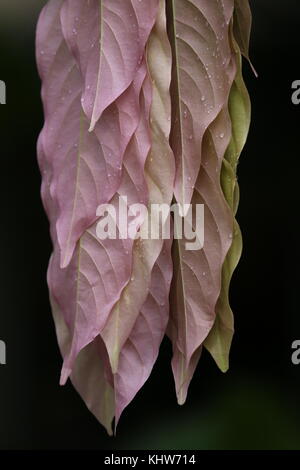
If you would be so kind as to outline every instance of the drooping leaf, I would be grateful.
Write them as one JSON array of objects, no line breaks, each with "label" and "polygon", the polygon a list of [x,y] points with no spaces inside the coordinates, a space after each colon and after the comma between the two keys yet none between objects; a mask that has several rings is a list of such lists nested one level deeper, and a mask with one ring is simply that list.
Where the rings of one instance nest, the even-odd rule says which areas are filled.
[{"label": "drooping leaf", "polygon": [[[133,253],[132,276],[130,281],[122,293],[120,300],[115,306],[101,335],[106,345],[110,359],[113,372],[117,372],[120,353],[138,317],[142,306],[146,300],[151,280],[151,274],[156,261],[162,249],[163,241],[161,237],[154,239],[148,236],[149,228],[153,222],[151,208],[155,204],[166,204],[170,206],[173,194],[174,166],[173,155],[169,146],[168,139],[170,126],[169,105],[167,100],[166,104],[160,100],[160,92],[165,92],[166,86],[164,82],[169,76],[169,69],[165,70],[165,77],[160,67],[157,87],[158,86],[151,114],[152,144],[151,151],[145,166],[145,176],[149,193],[148,208],[148,216],[140,228],[140,237],[134,242]],[[146,80],[144,84],[144,101],[148,102],[151,91],[150,82]]]},{"label": "drooping leaf", "polygon": [[[160,345],[165,332],[169,316],[169,292],[172,275],[171,238],[165,240],[158,258],[153,266],[148,294],[134,325],[129,337],[122,348],[115,378],[116,414],[116,425],[122,412],[143,385],[148,378],[158,355]],[[169,146],[168,139],[170,132],[170,119],[171,107],[169,91],[171,76],[171,52],[166,31],[165,0],[160,0],[159,13],[147,47],[148,68],[153,84],[153,97],[150,120],[151,124],[152,146],[146,165],[146,176],[148,183],[151,201],[158,203],[162,201],[166,204],[170,204],[172,196],[172,189],[167,189],[164,194],[165,188],[171,187],[175,172],[173,155]]]},{"label": "drooping leaf", "polygon": [[172,272],[171,240],[165,240],[163,248],[152,270],[149,292],[145,302],[140,311],[130,335],[121,350],[117,371],[114,378],[115,398],[116,409],[115,424],[117,424],[123,411],[148,379],[155,363],[159,352],[159,348],[165,333],[169,317],[169,294]]},{"label": "drooping leaf", "polygon": [[[46,123],[39,140],[39,158],[44,180],[43,184],[45,204],[49,209],[48,214],[51,224],[52,237],[55,245],[55,255],[52,261],[52,269],[53,277],[50,288],[52,296],[59,308],[71,333],[70,349],[64,358],[64,366],[62,372],[61,383],[65,382],[71,372],[75,360],[80,350],[94,340],[106,323],[109,314],[115,304],[119,299],[122,291],[130,279],[131,274],[132,260],[131,254],[133,243],[132,239],[98,240],[96,233],[96,222],[84,232],[80,239],[69,263],[65,269],[61,269],[59,261],[59,249],[57,245],[58,231],[58,221],[60,215],[57,192],[58,185],[54,184],[55,179],[53,175],[59,160],[57,154],[45,151],[45,141],[47,137],[46,131],[48,114],[46,110]],[[144,166],[150,147],[150,139],[148,125],[151,96],[151,90],[148,86],[147,93],[147,103],[148,108],[143,111],[139,108],[138,114],[140,123],[125,150],[120,187],[118,192],[110,202],[115,208],[118,215],[118,205],[120,197],[125,196],[128,200],[128,204],[139,203],[147,203],[147,187],[144,174]],[[49,56],[53,61],[53,56],[59,56],[59,50],[63,49],[65,55],[62,60],[63,66],[68,60],[72,63],[72,58],[62,38],[59,14],[62,2],[54,1],[48,3],[44,13],[41,17],[38,29],[38,48],[49,39],[43,26],[44,16],[51,25],[56,24],[54,31],[55,36],[61,38],[57,43],[58,49],[54,52],[49,50]],[[130,87],[134,88],[134,93],[139,95],[146,76],[146,65],[144,61],[139,68]],[[49,80],[44,80],[44,90],[52,89],[55,85],[50,79],[52,75],[48,74]],[[92,192],[95,185],[86,184],[86,190]],[[97,186],[101,186],[101,171],[99,170]],[[58,74],[64,76],[64,69],[58,69]],[[47,54],[43,49],[43,60],[47,60]],[[129,93],[125,99],[131,101],[131,97]],[[52,22],[49,21],[50,15],[54,16]],[[52,111],[54,115],[57,109],[53,107]],[[144,88],[141,101],[146,93]],[[53,145],[52,139],[48,144]],[[79,138],[75,132],[74,137]],[[53,100],[49,103],[52,107]],[[87,139],[90,134],[86,133]],[[140,107],[140,98],[138,103]]]},{"label": "drooping leaf", "polygon": [[233,31],[235,39],[240,50],[242,55],[247,59],[250,65],[255,76],[257,77],[257,73],[250,59],[249,52],[250,38],[252,26],[252,15],[249,3],[249,0],[235,0],[234,16],[233,27]]},{"label": "drooping leaf", "polygon": [[[228,299],[229,283],[241,252],[241,235],[235,219],[239,195],[236,179],[236,163],[245,142],[250,114],[249,104],[241,74],[240,52],[232,35],[232,25],[242,52],[248,51],[251,17],[248,2],[227,0],[49,0],[41,15],[37,32],[37,60],[43,84],[42,93],[45,115],[45,124],[38,141],[38,158],[42,176],[42,200],[49,219],[54,249],[48,269],[48,283],[59,345],[64,359],[60,383],[64,384],[69,377],[91,411],[110,433],[113,417],[116,426],[122,413],[148,378],[155,363],[166,327],[173,346],[172,366],[179,404],[184,402],[204,345],[210,352],[222,370],[227,368],[233,329],[233,318]],[[155,204],[170,205],[175,192],[174,202],[192,203],[193,208],[204,205],[204,247],[187,250],[188,237],[174,241],[171,255],[173,224],[169,217],[161,224],[158,215],[151,212]],[[144,204],[150,213],[140,215],[138,224],[123,216],[133,205]],[[111,209],[117,218],[115,238],[100,238],[98,228],[115,221]],[[149,237],[149,227],[170,224],[170,238]],[[199,220],[195,216],[190,226],[201,246],[201,234],[197,233]],[[174,215],[174,233],[178,235],[182,219]],[[131,230],[131,236],[119,237],[125,226]],[[174,275],[171,292],[170,287],[174,261]]]},{"label": "drooping leaf", "polygon": [[201,165],[202,155],[202,141],[206,130],[215,119],[227,101],[234,68],[232,61],[232,53],[228,38],[229,26],[233,13],[234,0],[226,0],[221,2],[217,0],[206,1],[200,0],[168,0],[169,36],[173,51],[172,100],[173,112],[172,121],[171,143],[176,159],[175,197],[178,203],[190,203],[192,198],[193,190]]},{"label": "drooping leaf", "polygon": [[[113,388],[107,376],[107,368],[108,360],[105,348],[101,339],[98,337],[81,351],[77,359],[72,373],[71,380],[75,388],[86,404],[89,409],[99,421],[106,429],[109,435],[112,435],[112,423],[115,411],[114,393]],[[52,298],[51,303],[58,341],[62,356],[66,354],[70,347],[71,338],[69,329],[65,322],[62,313]]]},{"label": "drooping leaf", "polygon": [[62,21],[64,33],[68,44],[77,60],[84,80],[84,90],[82,98],[83,109],[91,122],[89,130],[93,130],[104,110],[118,98],[129,86],[133,80],[137,70],[143,59],[145,46],[154,23],[158,7],[158,0],[148,0],[145,8],[145,1],[135,0],[91,0],[87,1],[77,0],[65,0],[62,11]]},{"label": "drooping leaf", "polygon": [[175,380],[178,400],[181,405],[185,401],[188,387],[201,353],[201,347],[215,321],[215,309],[221,288],[221,272],[225,257],[231,244],[232,230],[232,217],[226,203],[220,183],[220,173],[223,158],[230,139],[231,127],[227,106],[230,90],[235,74],[236,66],[229,38],[230,24],[233,14],[234,1],[220,2],[216,0],[210,2],[190,1],[168,1],[170,20],[169,35],[173,50],[172,102],[173,108],[171,144],[176,160],[176,169],[175,196],[178,203],[204,204],[204,245],[202,250],[190,251],[185,248],[186,239],[174,241],[174,279],[171,291],[171,319],[168,332],[173,344],[173,354],[172,367]]},{"label": "drooping leaf", "polygon": [[[134,268],[133,250],[134,242],[129,236],[123,239],[117,234],[116,240],[109,238],[102,240],[97,235],[97,221],[81,237],[70,263],[65,270],[57,270],[54,296],[61,309],[68,319],[67,323],[73,332],[72,346],[68,354],[64,359],[64,364],[61,380],[63,384],[71,372],[72,365],[80,350],[90,342],[99,334],[103,335],[107,328],[112,322],[112,317],[125,288],[131,282],[132,272]],[[126,150],[123,163],[121,186],[110,203],[119,219],[119,204],[120,198],[127,198],[126,212],[130,205],[138,203],[146,204],[148,191],[144,174],[144,166],[150,147],[150,137],[147,125],[149,110],[141,109],[140,123]],[[134,82],[139,88],[144,80],[146,72],[146,67],[144,62]],[[151,97],[151,89],[148,93],[149,108]],[[140,97],[143,102],[144,89]],[[141,269],[145,268],[140,261]]]},{"label": "drooping leaf", "polygon": [[[58,101],[57,90],[61,88],[65,78],[69,71],[72,70],[73,62],[65,44],[62,39],[61,28],[59,18],[62,0],[52,0],[45,5],[40,15],[37,27],[36,42],[36,56],[39,73],[42,80],[42,97],[44,106],[45,122],[43,129],[39,136],[37,149],[39,166],[42,176],[42,184],[41,193],[44,206],[51,224],[52,240],[56,238],[55,233],[52,229],[55,224],[57,215],[57,205],[53,182],[53,175],[56,164],[56,159],[49,158],[54,155],[53,148],[53,136],[57,131],[49,121],[49,116],[53,116],[56,111]],[[55,86],[52,93],[53,86],[50,83],[49,77],[53,68],[53,56],[58,58],[56,67],[57,71],[55,75]],[[47,137],[51,133],[51,140]],[[69,105],[73,102],[71,98]]]},{"label": "drooping leaf", "polygon": [[[201,347],[214,324],[216,314],[215,310],[221,287],[221,272],[224,261],[232,241],[232,216],[226,203],[220,183],[220,174],[222,162],[231,134],[230,118],[227,111],[223,110],[205,133],[202,146],[202,160],[201,169],[195,185],[192,203],[194,208],[199,204],[204,204],[204,244],[202,249],[192,250],[186,250],[187,239],[174,240],[174,277],[171,292],[171,319],[168,332],[173,344],[173,352],[172,367],[175,380],[178,401],[181,405],[185,401],[188,387],[201,353]],[[196,231],[196,223],[194,219],[193,230]]]},{"label": "drooping leaf", "polygon": [[[230,93],[229,104],[229,110],[232,123],[232,137],[224,158],[221,175],[221,182],[225,197],[234,215],[237,211],[239,195],[237,178],[236,176],[238,160],[245,144],[249,129],[250,124],[251,108],[249,96],[242,75],[242,64],[241,55],[238,47],[233,38],[233,45],[236,54],[238,67],[236,76]],[[234,219],[233,236],[232,244],[228,253],[223,267],[222,276],[222,288],[216,309],[216,321],[213,328],[204,343],[205,347],[209,350],[220,369],[225,372],[229,366],[229,356],[230,348],[234,331],[234,320],[229,301],[229,290],[231,278],[240,258],[242,249],[242,239],[240,230],[237,221]]]},{"label": "drooping leaf", "polygon": [[249,3],[249,0],[235,0],[234,9],[234,20],[233,24],[234,34],[235,39],[242,54],[245,58],[249,60],[249,50],[250,38],[252,23],[252,15]]},{"label": "drooping leaf", "polygon": [[45,125],[43,131],[43,150],[47,164],[47,177],[57,208],[58,216],[56,221],[58,238],[61,250],[61,266],[66,267],[70,261],[77,242],[85,230],[95,222],[97,205],[109,202],[116,192],[122,182],[122,163],[126,149],[139,123],[139,97],[143,74],[141,66],[135,73],[134,78],[127,91],[104,111],[93,132],[88,133],[88,122],[81,105],[81,96],[83,89],[83,81],[76,60],[71,54],[63,37],[59,19],[62,5],[66,8],[66,2],[48,2],[40,18],[37,31],[37,55],[40,73],[43,80],[42,93],[45,111]]}]

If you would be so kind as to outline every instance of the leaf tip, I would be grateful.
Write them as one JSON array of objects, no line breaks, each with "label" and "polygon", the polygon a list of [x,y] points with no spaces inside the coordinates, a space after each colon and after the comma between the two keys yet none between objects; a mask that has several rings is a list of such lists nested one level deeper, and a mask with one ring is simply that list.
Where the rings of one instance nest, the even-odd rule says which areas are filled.
[{"label": "leaf tip", "polygon": [[90,133],[94,131],[97,121],[96,120],[94,117],[92,117],[88,131],[90,132]]},{"label": "leaf tip", "polygon": [[60,262],[60,269],[65,269],[69,264],[72,258],[73,254],[70,250],[63,250],[61,251]]},{"label": "leaf tip", "polygon": [[227,353],[225,354],[215,354],[214,353],[213,358],[217,366],[220,370],[222,373],[226,373],[229,369],[229,352],[227,355]]},{"label": "leaf tip", "polygon": [[71,374],[71,369],[63,366],[61,373],[60,380],[60,385],[63,386],[65,385],[68,379]]},{"label": "leaf tip", "polygon": [[183,406],[184,405],[186,401],[186,397],[180,396],[177,397],[177,402],[179,406]]},{"label": "leaf tip", "polygon": [[184,386],[184,384],[182,384],[180,388],[177,392],[177,402],[179,406],[183,406],[185,404],[187,397],[187,390]]}]

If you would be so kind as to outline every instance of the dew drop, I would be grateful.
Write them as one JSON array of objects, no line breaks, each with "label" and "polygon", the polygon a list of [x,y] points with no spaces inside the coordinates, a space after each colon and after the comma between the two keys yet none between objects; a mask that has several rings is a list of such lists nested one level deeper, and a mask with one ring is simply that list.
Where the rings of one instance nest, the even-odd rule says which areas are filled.
[{"label": "dew drop", "polygon": [[225,134],[223,133],[221,133],[220,136],[221,139],[223,139]]}]

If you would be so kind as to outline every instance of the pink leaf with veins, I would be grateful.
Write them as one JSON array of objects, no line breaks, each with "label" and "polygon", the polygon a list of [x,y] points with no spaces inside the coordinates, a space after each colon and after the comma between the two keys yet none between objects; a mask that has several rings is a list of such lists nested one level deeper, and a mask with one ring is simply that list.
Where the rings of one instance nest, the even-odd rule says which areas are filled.
[{"label": "pink leaf with veins", "polygon": [[205,131],[215,119],[221,110],[227,103],[229,91],[234,73],[234,64],[232,64],[232,52],[229,41],[229,33],[230,23],[233,14],[234,0],[213,0],[209,1],[197,0],[169,0],[168,4],[169,36],[173,51],[173,69],[171,93],[172,93],[173,113],[171,140],[171,145],[175,155],[176,163],[176,178],[174,191],[177,202],[189,204],[192,198],[194,186],[200,169],[202,156],[202,142]]},{"label": "pink leaf with veins", "polygon": [[179,403],[183,404],[186,398],[188,387],[201,353],[201,347],[214,324],[216,316],[215,310],[221,289],[221,279],[222,267],[227,253],[232,243],[233,221],[233,216],[225,200],[220,183],[220,173],[223,158],[230,139],[231,131],[231,123],[227,110],[223,110],[205,133],[202,146],[202,160],[201,169],[196,182],[192,202],[194,208],[196,204],[204,204],[204,244],[203,249],[194,251],[187,250],[185,245],[186,239],[175,240],[173,256],[174,262],[174,275],[171,294],[171,308],[169,334],[173,344],[173,354],[172,367],[176,385],[176,389]]},{"label": "pink leaf with veins", "polygon": [[[54,248],[48,271],[48,281],[58,340],[63,358],[61,385],[69,377],[89,408],[110,433],[113,416],[116,426],[122,413],[148,378],[156,360],[165,330],[172,341],[173,351],[172,367],[179,404],[184,403],[190,383],[200,357],[203,344],[216,324],[216,306],[221,291],[223,263],[233,240],[233,212],[226,202],[220,182],[221,169],[226,149],[233,133],[227,102],[236,72],[236,62],[232,34],[247,56],[251,19],[248,1],[222,0],[49,0],[41,14],[37,29],[37,59],[42,85],[45,124],[38,140],[38,160],[42,176],[42,200],[50,222],[50,230]],[[162,225],[151,211],[154,203],[169,207],[173,202],[204,204],[204,249],[186,250],[186,239],[174,240],[172,253],[173,226],[169,239],[149,237],[149,223]],[[149,210],[131,234],[139,237],[119,237],[124,219],[119,206],[122,199],[126,212],[132,204],[144,204]],[[97,207],[109,203],[117,216],[117,239],[102,239],[97,230],[100,214]],[[178,217],[174,216],[174,230],[178,232]],[[221,329],[214,341],[223,341]],[[172,301],[169,313],[169,292]],[[126,228],[132,227],[128,218]]]},{"label": "pink leaf with veins", "polygon": [[[169,316],[169,293],[173,270],[171,253],[172,239],[172,225],[171,227],[170,238],[164,241],[162,246],[160,241],[144,241],[148,243],[152,252],[159,246],[161,251],[151,271],[150,284],[145,283],[145,277],[148,282],[148,272],[140,273],[140,281],[139,290],[143,291],[146,287],[147,297],[140,309],[137,317],[123,307],[122,315],[126,314],[130,324],[132,317],[136,319],[128,338],[121,349],[118,365],[114,380],[116,409],[115,424],[116,426],[124,409],[131,401],[148,378],[158,355],[160,345],[165,332]],[[150,116],[150,123],[152,139],[152,147],[146,165],[145,172],[149,190],[149,202],[171,205],[173,183],[175,175],[174,157],[169,145],[171,103],[170,100],[169,89],[171,77],[171,52],[166,32],[165,0],[160,0],[160,4],[158,16],[148,44],[147,53],[148,70],[153,83],[153,97]],[[147,267],[150,257],[144,248],[144,263]],[[134,299],[139,300],[139,295],[135,295]],[[133,268],[134,277],[138,275]],[[172,223],[168,218],[167,223]]]},{"label": "pink leaf with veins", "polygon": [[162,340],[164,336],[169,317],[169,293],[172,274],[171,240],[166,240],[160,255],[153,268],[151,276],[151,282],[147,298],[134,325],[132,332],[121,350],[118,369],[114,379],[115,399],[116,408],[115,411],[115,425],[116,427],[123,411],[133,399],[138,391],[140,390],[149,377],[157,358]]},{"label": "pink leaf with veins", "polygon": [[158,6],[158,0],[147,0],[146,7],[144,1],[136,0],[92,0],[88,1],[76,0],[65,0],[61,13],[64,35],[80,67],[84,82],[84,89],[82,97],[82,103],[85,112],[91,122],[89,130],[93,130],[103,111],[125,91],[133,80],[143,58],[145,46],[154,23]]},{"label": "pink leaf with veins", "polygon": [[[71,347],[64,359],[61,382],[64,383],[72,370],[73,364],[79,352],[83,348],[102,332],[110,318],[111,312],[131,278],[133,241],[131,238],[123,239],[119,238],[102,240],[97,237],[96,231],[97,221],[85,231],[79,241],[70,263],[65,269],[61,270],[56,260],[54,267],[55,271],[52,294],[60,308],[72,333]],[[147,126],[147,115],[142,114],[141,122],[126,150],[123,164],[122,181],[118,192],[110,202],[115,209],[118,218],[119,197],[126,196],[128,200],[128,205],[136,203],[147,203],[148,195],[147,187],[144,175],[144,164],[150,148],[150,143]],[[137,75],[133,85],[140,87],[146,72],[145,62],[141,64],[141,73]],[[147,100],[151,100],[151,89],[150,94]]]},{"label": "pink leaf with veins", "polygon": [[104,111],[93,132],[89,134],[87,119],[82,109],[80,100],[83,88],[81,75],[75,60],[68,48],[62,35],[60,20],[61,1],[54,0],[46,5],[40,17],[37,32],[37,57],[43,84],[42,93],[45,112],[45,124],[41,137],[44,156],[43,162],[47,167],[47,179],[57,210],[57,228],[58,240],[61,250],[61,266],[66,267],[70,261],[77,242],[85,230],[95,222],[97,205],[107,203],[114,196],[122,181],[122,163],[126,149],[139,123],[139,95],[145,69],[141,68],[135,74],[135,79],[129,86],[128,90]]}]

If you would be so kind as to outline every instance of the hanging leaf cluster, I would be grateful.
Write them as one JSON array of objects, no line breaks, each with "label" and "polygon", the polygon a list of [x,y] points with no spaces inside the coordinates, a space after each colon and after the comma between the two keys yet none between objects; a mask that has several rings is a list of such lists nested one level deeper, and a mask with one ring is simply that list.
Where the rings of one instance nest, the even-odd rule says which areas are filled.
[{"label": "hanging leaf cluster", "polygon": [[[148,379],[158,356],[162,340],[166,334],[172,343],[172,366],[178,403],[183,404],[203,348],[208,350],[222,371],[227,371],[234,324],[228,296],[231,277],[240,257],[242,245],[240,230],[235,218],[239,197],[236,173],[238,160],[245,143],[250,123],[250,102],[243,80],[241,54],[248,57],[251,16],[248,0],[49,0],[41,12],[37,29],[37,61],[41,79],[45,122],[38,141],[38,160],[42,176],[42,200],[49,220],[53,249],[47,276],[54,321],[63,361],[60,383],[64,385],[69,378],[91,411],[111,434],[113,419],[116,426],[123,411]],[[121,199],[129,206],[140,203],[149,208],[156,204],[204,206],[204,242],[200,249],[188,250],[185,237],[174,236],[180,231],[177,218],[170,216],[163,222],[171,226],[170,237],[141,237],[150,222],[146,217],[133,227],[134,236],[98,238],[97,228],[100,217],[98,207],[108,203],[119,215]]]}]

